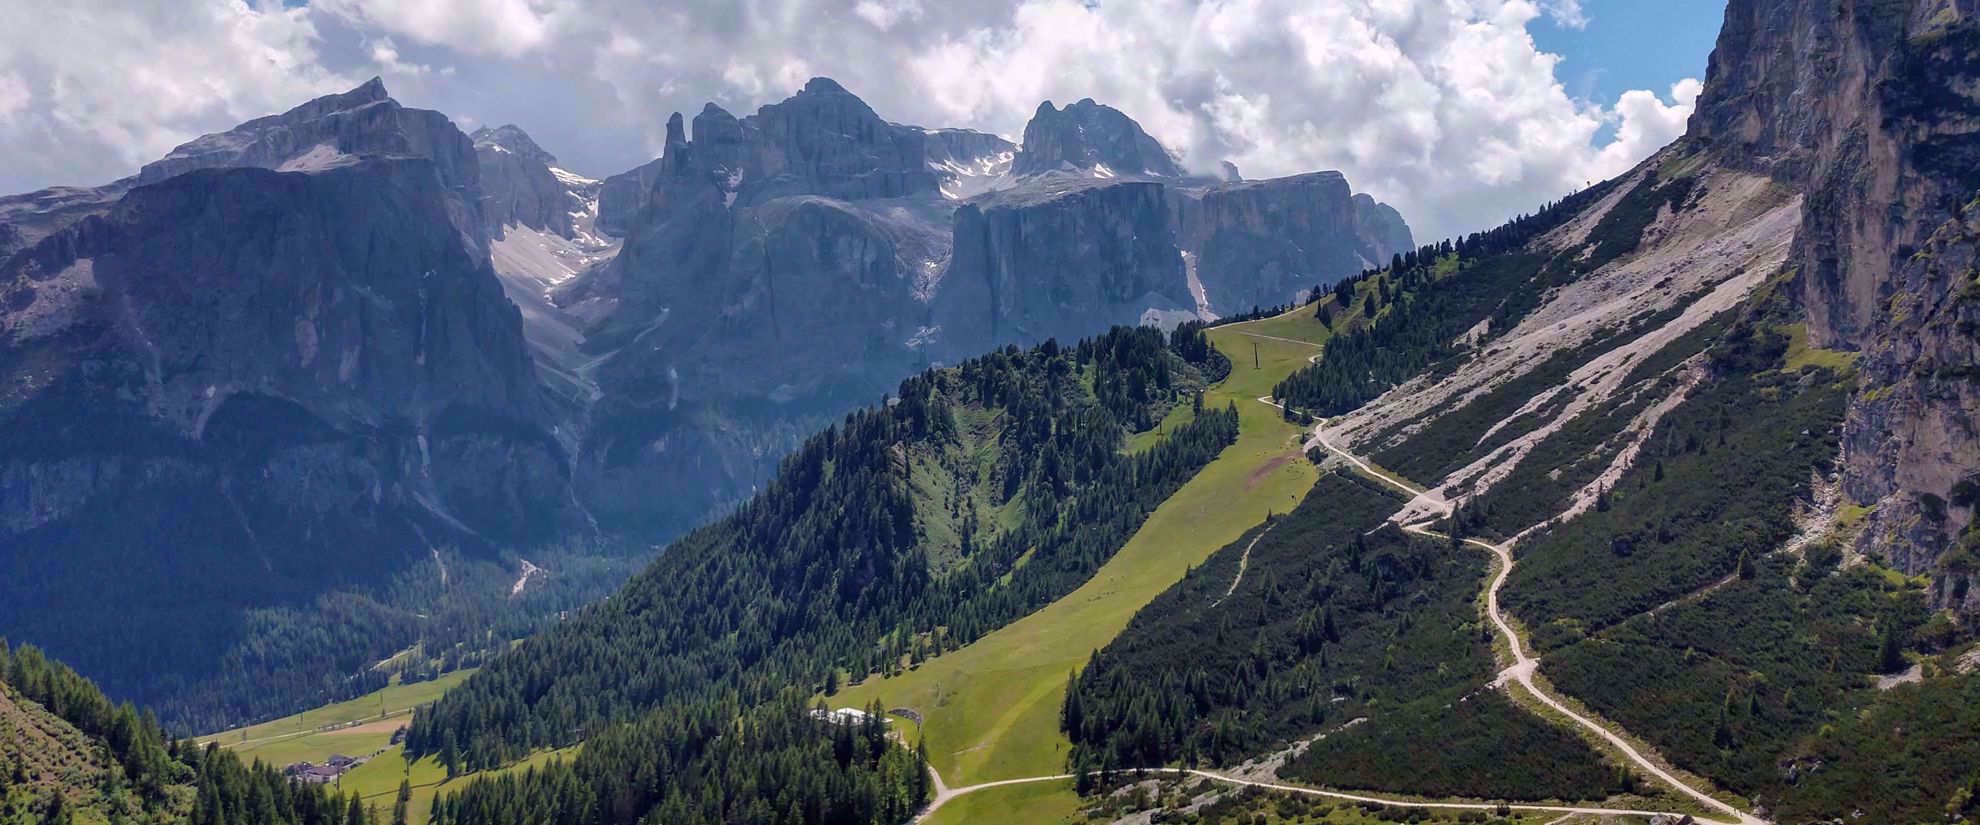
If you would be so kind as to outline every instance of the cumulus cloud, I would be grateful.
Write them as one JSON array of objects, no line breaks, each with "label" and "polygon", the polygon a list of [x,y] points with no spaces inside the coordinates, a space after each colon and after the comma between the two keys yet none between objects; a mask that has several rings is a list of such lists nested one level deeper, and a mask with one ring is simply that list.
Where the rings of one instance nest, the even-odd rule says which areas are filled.
[{"label": "cumulus cloud", "polygon": [[470,54],[492,53],[512,57],[522,55],[547,44],[559,18],[573,9],[558,0],[316,0],[315,9],[356,24],[366,25],[431,44],[443,45]]},{"label": "cumulus cloud", "polygon": [[25,183],[99,183],[125,174],[205,131],[288,107],[315,96],[355,85],[351,80],[320,65],[316,50],[318,36],[307,9],[285,9],[278,0],[189,0],[185,2],[126,3],[115,0],[74,0],[62,4],[0,3],[0,77],[0,98],[18,101],[14,115],[0,122],[0,143],[8,146],[8,158],[0,164],[0,180],[16,191]]},{"label": "cumulus cloud", "polygon": [[1624,92],[1609,115],[1616,127],[1615,139],[1591,158],[1583,175],[1590,180],[1602,180],[1620,174],[1682,133],[1702,88],[1702,82],[1688,77],[1670,88],[1670,103],[1666,103],[1647,89]]},{"label": "cumulus cloud", "polygon": [[383,76],[416,78],[432,71],[431,67],[423,64],[408,62],[402,59],[397,46],[390,37],[383,37],[371,42],[369,46],[369,56]]},{"label": "cumulus cloud", "polygon": [[[1231,159],[1249,176],[1276,176],[1319,168],[1343,169],[1356,187],[1399,205],[1425,238],[1473,230],[1625,169],[1680,134],[1698,83],[1681,84],[1668,106],[1650,92],[1632,92],[1610,109],[1576,100],[1556,80],[1558,58],[1537,49],[1526,27],[1544,12],[1563,22],[1584,22],[1578,4],[1491,0],[1316,4],[1291,0],[1204,3],[1176,0],[1092,4],[1075,0],[1025,0],[1003,21],[942,36],[914,51],[905,80],[934,111],[927,119],[1015,129],[1041,98],[1093,97],[1128,112],[1198,171]],[[1604,125],[1618,126],[1615,140],[1597,147]]]},{"label": "cumulus cloud", "polygon": [[58,168],[74,182],[113,178],[61,139],[75,134],[125,167],[150,159],[180,141],[383,72],[400,100],[445,111],[460,121],[518,122],[575,170],[607,175],[650,159],[674,110],[692,114],[710,100],[741,115],[793,93],[811,75],[831,75],[893,121],[978,128],[1016,137],[1040,101],[1093,98],[1127,112],[1195,169],[1210,170],[1230,159],[1252,178],[1338,168],[1361,190],[1398,205],[1424,238],[1480,229],[1632,165],[1681,133],[1699,84],[1683,81],[1663,95],[1638,90],[1613,101],[1578,100],[1557,79],[1558,58],[1536,48],[1529,27],[1587,25],[1580,0],[894,0],[678,0],[657,7],[645,0],[321,0],[293,9],[272,0],[193,0],[198,14],[178,15],[163,1],[81,0],[72,11],[1,11],[0,87],[1,135],[45,134],[40,159],[0,159],[0,181],[33,179],[35,168]]}]

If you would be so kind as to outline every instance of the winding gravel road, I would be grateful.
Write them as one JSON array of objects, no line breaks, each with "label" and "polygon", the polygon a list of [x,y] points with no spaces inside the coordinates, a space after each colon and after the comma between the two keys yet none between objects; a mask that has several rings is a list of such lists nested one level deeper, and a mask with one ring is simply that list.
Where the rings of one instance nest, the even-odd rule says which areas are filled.
[{"label": "winding gravel road", "polygon": [[[1686,796],[1713,810],[1729,815],[1739,825],[1759,825],[1766,821],[1720,800],[1682,780],[1646,756],[1616,733],[1578,713],[1535,683],[1539,660],[1528,654],[1518,634],[1507,620],[1499,604],[1499,595],[1513,568],[1515,561],[1507,544],[1494,544],[1467,537],[1463,542],[1492,552],[1498,558],[1497,571],[1486,592],[1487,616],[1507,642],[1514,659],[1514,664],[1501,672],[1497,684],[1515,681],[1540,702],[1607,741],[1640,768]],[[1318,446],[1347,461],[1368,475],[1415,497],[1413,503],[1432,500],[1443,516],[1448,517],[1453,509],[1451,503],[1427,496],[1423,491],[1375,470],[1362,460],[1328,441],[1323,434],[1324,422],[1316,426],[1307,448]],[[1449,536],[1430,531],[1422,523],[1404,526],[1404,531],[1448,541]]]}]

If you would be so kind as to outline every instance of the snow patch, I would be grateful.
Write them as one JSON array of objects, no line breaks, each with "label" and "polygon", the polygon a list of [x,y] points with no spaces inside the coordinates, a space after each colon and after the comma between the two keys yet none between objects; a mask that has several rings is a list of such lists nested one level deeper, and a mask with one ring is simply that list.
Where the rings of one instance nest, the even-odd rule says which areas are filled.
[{"label": "snow patch", "polygon": [[950,159],[940,162],[928,162],[928,166],[943,182],[937,187],[943,197],[950,200],[960,200],[1011,186],[1009,171],[1016,152],[1007,151],[964,161]]},{"label": "snow patch", "polygon": [[567,186],[578,187],[601,185],[600,181],[588,178],[553,166],[548,169],[559,181]]}]

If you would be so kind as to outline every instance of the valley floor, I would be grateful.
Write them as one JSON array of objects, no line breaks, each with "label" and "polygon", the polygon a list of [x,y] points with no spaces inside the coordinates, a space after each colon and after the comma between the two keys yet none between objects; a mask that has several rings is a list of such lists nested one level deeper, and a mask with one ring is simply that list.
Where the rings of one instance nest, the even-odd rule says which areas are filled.
[{"label": "valley floor", "polygon": [[503,770],[449,777],[433,756],[408,764],[399,745],[392,743],[393,732],[410,721],[413,710],[434,701],[477,671],[471,668],[448,673],[429,681],[392,685],[369,694],[256,725],[198,737],[199,744],[216,743],[250,761],[258,761],[277,768],[301,762],[326,763],[334,753],[367,760],[342,776],[336,787],[345,792],[356,792],[381,810],[389,810],[402,781],[410,783],[413,794],[408,808],[420,822],[441,790],[454,790],[479,778],[523,771],[559,758],[574,758],[579,747],[541,752]]}]

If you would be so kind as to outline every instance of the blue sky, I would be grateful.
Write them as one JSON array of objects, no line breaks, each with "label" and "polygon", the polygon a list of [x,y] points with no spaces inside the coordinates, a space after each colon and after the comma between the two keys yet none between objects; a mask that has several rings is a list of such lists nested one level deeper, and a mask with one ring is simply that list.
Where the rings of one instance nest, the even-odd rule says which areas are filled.
[{"label": "blue sky", "polygon": [[1589,21],[1581,30],[1562,26],[1550,18],[1541,18],[1529,29],[1540,49],[1564,57],[1556,75],[1571,96],[1611,104],[1626,90],[1651,89],[1663,95],[1674,82],[1687,77],[1702,79],[1725,12],[1725,0],[1583,0],[1580,7]]}]

